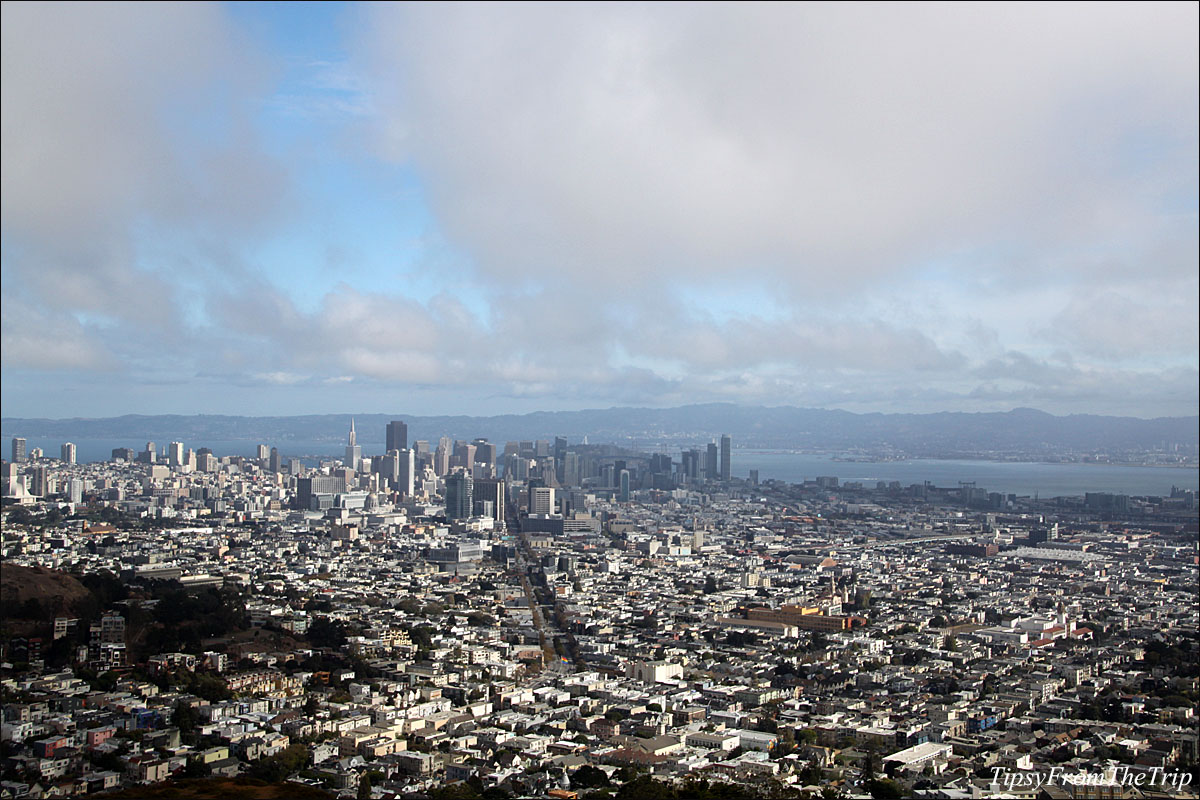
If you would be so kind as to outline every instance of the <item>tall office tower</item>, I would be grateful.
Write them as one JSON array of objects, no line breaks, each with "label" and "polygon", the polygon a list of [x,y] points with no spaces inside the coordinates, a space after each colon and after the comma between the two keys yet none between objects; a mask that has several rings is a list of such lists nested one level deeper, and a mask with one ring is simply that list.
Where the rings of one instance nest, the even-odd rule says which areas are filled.
[{"label": "tall office tower", "polygon": [[287,464],[287,470],[289,475],[298,477],[302,474],[303,468],[300,459],[296,458],[289,458]]},{"label": "tall office tower", "polygon": [[614,465],[610,464],[603,464],[600,469],[601,485],[605,487],[614,487],[617,479],[617,474]]},{"label": "tall office tower", "polygon": [[347,468],[356,472],[359,470],[362,460],[361,447],[357,445],[355,428],[353,417],[348,435],[347,445],[345,449],[345,458],[344,462]]},{"label": "tall office tower", "polygon": [[529,477],[528,459],[514,453],[506,456],[504,466],[504,477],[508,480],[524,481]]},{"label": "tall office tower", "polygon": [[416,475],[416,462],[414,449],[403,448],[397,451],[397,488],[405,498],[412,498],[414,494]]},{"label": "tall office tower", "polygon": [[269,449],[267,445],[263,444],[259,444],[257,447],[257,459],[261,462],[266,462],[269,457]]},{"label": "tall office tower", "polygon": [[302,510],[310,510],[320,495],[333,495],[345,492],[346,486],[344,477],[318,474],[310,476],[298,478],[296,484],[296,493],[294,501],[295,508]]},{"label": "tall office tower", "polygon": [[7,496],[17,494],[17,486],[21,479],[21,468],[15,463],[10,461],[3,464],[0,468],[0,481],[3,485],[3,494]]},{"label": "tall office tower", "polygon": [[575,487],[580,486],[582,482],[581,467],[581,460],[579,454],[573,451],[569,451],[564,454],[563,465],[563,484],[566,486]]},{"label": "tall office tower", "polygon": [[503,481],[495,479],[476,480],[473,487],[474,493],[473,502],[476,509],[480,511],[479,515],[483,515],[482,510],[490,506],[488,514],[496,521],[503,523],[505,519],[505,486]]},{"label": "tall office tower", "polygon": [[380,475],[381,482],[390,488],[396,489],[399,481],[399,450],[389,450],[382,458],[373,460],[372,471]]},{"label": "tall office tower", "polygon": [[539,459],[539,470],[546,484],[557,487],[561,485],[558,480],[557,465],[553,456],[547,456]]},{"label": "tall office tower", "polygon": [[534,451],[535,449],[534,457],[541,458],[551,455],[550,448],[550,442],[547,440],[537,440],[534,444]]},{"label": "tall office tower", "polygon": [[467,442],[456,441],[453,448],[451,462],[450,460],[451,467],[462,467],[470,471],[475,459],[476,446]]},{"label": "tall office tower", "polygon": [[184,465],[184,445],[182,442],[174,441],[169,443],[168,452],[168,462],[170,467],[180,467]]},{"label": "tall office tower", "polygon": [[619,491],[618,498],[619,502],[630,502],[630,472],[626,469],[622,469],[619,474]]},{"label": "tall office tower", "polygon": [[414,444],[413,448],[417,456],[430,455],[430,449],[429,442],[425,440],[417,440]]},{"label": "tall office tower", "polygon": [[701,470],[701,455],[699,450],[695,449],[689,449],[681,453],[681,466],[680,471],[686,481],[690,482],[694,482],[699,479]]},{"label": "tall office tower", "polygon": [[77,449],[75,443],[66,442],[61,445],[61,460],[69,464],[77,464]]},{"label": "tall office tower", "polygon": [[82,502],[84,486],[83,480],[77,478],[73,478],[68,481],[67,494],[69,502],[77,504]]},{"label": "tall office tower", "polygon": [[448,521],[470,517],[473,509],[473,480],[469,473],[458,471],[447,476],[445,480],[445,503],[446,517]]},{"label": "tall office tower", "polygon": [[145,444],[145,449],[139,455],[139,461],[146,463],[153,464],[157,462],[157,451],[155,442],[149,441]]},{"label": "tall office tower", "polygon": [[34,466],[30,473],[28,483],[29,493],[34,496],[41,497],[46,496],[49,492],[49,484],[47,467],[42,466]]},{"label": "tall office tower", "polygon": [[116,448],[111,451],[111,458],[114,462],[119,460],[132,463],[136,458],[137,454],[132,448]]},{"label": "tall office tower", "polygon": [[11,445],[11,463],[24,463],[27,459],[27,442],[25,438],[17,437],[13,437]]},{"label": "tall office tower", "polygon": [[496,446],[484,438],[478,438],[473,441],[475,449],[473,459],[473,463],[482,463],[488,465],[490,474],[494,474],[497,453]]},{"label": "tall office tower", "polygon": [[705,469],[705,476],[707,480],[714,481],[719,480],[719,462],[718,447],[716,443],[710,442],[707,446]]},{"label": "tall office tower", "polygon": [[282,471],[282,460],[279,451],[277,447],[271,447],[268,460],[268,464],[270,472],[278,473]]},{"label": "tall office tower", "polygon": [[727,482],[731,480],[731,437],[727,434],[720,437],[720,474],[721,480]]},{"label": "tall office tower", "polygon": [[449,472],[450,460],[450,452],[443,439],[436,448],[433,458],[433,465],[434,471],[437,476],[444,476]]},{"label": "tall office tower", "polygon": [[197,455],[197,470],[206,473],[213,473],[217,472],[219,466],[219,462],[216,456],[204,447]]},{"label": "tall office tower", "polygon": [[556,480],[559,485],[565,484],[565,457],[567,445],[567,439],[564,437],[554,437],[553,455],[555,460],[555,466]]},{"label": "tall office tower", "polygon": [[530,488],[529,505],[529,513],[534,514],[551,514],[556,513],[555,502],[555,490],[551,487],[538,486]]},{"label": "tall office tower", "polygon": [[386,444],[385,451],[400,450],[408,449],[408,430],[405,422],[397,420],[393,420],[387,424],[385,434]]}]

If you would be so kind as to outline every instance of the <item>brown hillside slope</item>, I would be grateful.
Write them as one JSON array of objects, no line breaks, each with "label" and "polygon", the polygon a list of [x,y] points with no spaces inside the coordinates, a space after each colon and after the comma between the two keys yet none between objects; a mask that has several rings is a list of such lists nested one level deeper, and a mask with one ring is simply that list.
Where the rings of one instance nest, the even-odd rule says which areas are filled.
[{"label": "brown hillside slope", "polygon": [[54,615],[71,614],[92,595],[77,579],[66,573],[41,567],[26,567],[5,563],[0,566],[0,612],[7,619],[24,617],[24,604],[31,599],[37,600],[42,610],[38,622],[49,623]]},{"label": "brown hillside slope", "polygon": [[293,783],[270,784],[246,778],[224,779],[217,778],[170,781],[163,783],[133,787],[115,793],[105,794],[105,798],[177,798],[197,800],[240,800],[281,800],[294,798],[298,800],[333,800],[334,795],[311,786]]}]

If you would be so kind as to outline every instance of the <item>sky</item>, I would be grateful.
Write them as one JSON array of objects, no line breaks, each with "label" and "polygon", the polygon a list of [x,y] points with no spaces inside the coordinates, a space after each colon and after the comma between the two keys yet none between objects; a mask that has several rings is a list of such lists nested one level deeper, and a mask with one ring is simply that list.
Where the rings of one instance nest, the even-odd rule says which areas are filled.
[{"label": "sky", "polygon": [[360,412],[482,415],[631,405],[665,407],[708,401],[835,408],[859,412],[992,411],[1016,408],[1147,417],[1197,414],[1200,347],[1198,220],[1198,4],[626,4],[46,3],[3,4],[0,396],[5,417],[103,417],[129,413],[284,414]]}]

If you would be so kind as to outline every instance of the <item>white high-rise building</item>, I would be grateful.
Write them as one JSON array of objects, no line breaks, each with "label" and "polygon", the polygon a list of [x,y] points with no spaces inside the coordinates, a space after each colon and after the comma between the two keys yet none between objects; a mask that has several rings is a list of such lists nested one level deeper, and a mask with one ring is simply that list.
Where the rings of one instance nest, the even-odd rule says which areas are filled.
[{"label": "white high-rise building", "polygon": [[530,506],[529,513],[534,514],[551,514],[556,513],[555,504],[555,490],[551,487],[542,487],[533,487],[530,491]]},{"label": "white high-rise building", "polygon": [[75,443],[67,442],[61,445],[61,460],[66,463],[71,464],[77,464],[77,449]]},{"label": "white high-rise building", "polygon": [[581,460],[578,453],[571,451],[567,451],[564,455],[563,481],[566,486],[574,487],[582,485]]},{"label": "white high-rise building", "polygon": [[415,462],[415,450],[406,448],[398,450],[398,486],[405,498],[412,498],[414,494],[415,474],[416,469]]},{"label": "white high-rise building", "polygon": [[345,451],[345,466],[356,472],[360,469],[362,460],[361,447],[357,445],[355,428],[353,417],[352,419]]}]

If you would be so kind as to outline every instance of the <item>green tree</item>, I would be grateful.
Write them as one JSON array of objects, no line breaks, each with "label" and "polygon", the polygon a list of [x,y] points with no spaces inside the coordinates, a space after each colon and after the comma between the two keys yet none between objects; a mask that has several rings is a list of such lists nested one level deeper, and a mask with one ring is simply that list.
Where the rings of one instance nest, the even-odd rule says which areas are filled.
[{"label": "green tree", "polygon": [[118,677],[116,673],[110,670],[99,674],[92,683],[93,687],[100,691],[111,691],[115,686]]},{"label": "green tree", "polygon": [[205,778],[211,775],[211,766],[200,758],[192,758],[187,761],[184,770],[184,777],[196,779]]},{"label": "green tree", "polygon": [[190,733],[195,730],[198,719],[198,715],[195,708],[185,701],[178,701],[174,707],[171,718],[171,724],[176,727],[183,733]]},{"label": "green tree", "polygon": [[293,743],[279,753],[259,760],[251,765],[248,771],[249,776],[272,783],[284,782],[289,776],[301,770],[308,764],[309,752],[305,745],[298,743]]},{"label": "green tree", "polygon": [[346,640],[345,626],[340,622],[333,621],[327,617],[318,617],[310,624],[307,634],[307,638],[310,643],[319,647],[327,647],[335,649],[339,649],[345,646]]},{"label": "green tree", "polygon": [[673,800],[674,793],[669,786],[658,781],[647,775],[641,775],[622,785],[615,796],[620,800]]},{"label": "green tree", "polygon": [[432,636],[434,629],[427,626],[417,626],[408,631],[409,637],[413,644],[420,650],[428,650],[432,648]]},{"label": "green tree", "polygon": [[605,772],[597,767],[589,764],[585,764],[576,770],[570,777],[572,788],[602,788],[610,786],[611,782]]},{"label": "green tree", "polygon": [[433,790],[429,794],[431,800],[478,800],[481,796],[478,790],[468,782],[463,781],[455,783],[444,785]]},{"label": "green tree", "polygon": [[903,787],[894,780],[886,779],[871,779],[866,782],[865,788],[875,800],[898,800],[905,796]]}]

